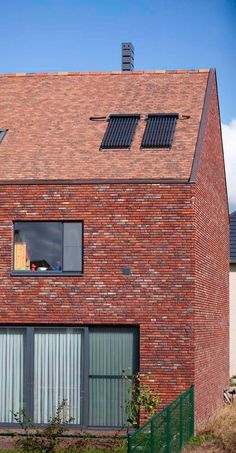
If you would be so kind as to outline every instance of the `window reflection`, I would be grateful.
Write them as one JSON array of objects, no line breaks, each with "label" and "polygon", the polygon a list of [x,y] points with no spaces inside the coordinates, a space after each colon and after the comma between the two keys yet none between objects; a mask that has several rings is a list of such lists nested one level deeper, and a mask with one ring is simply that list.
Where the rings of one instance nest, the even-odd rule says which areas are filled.
[{"label": "window reflection", "polygon": [[61,222],[16,222],[14,232],[14,270],[37,271],[62,271],[62,226]]}]

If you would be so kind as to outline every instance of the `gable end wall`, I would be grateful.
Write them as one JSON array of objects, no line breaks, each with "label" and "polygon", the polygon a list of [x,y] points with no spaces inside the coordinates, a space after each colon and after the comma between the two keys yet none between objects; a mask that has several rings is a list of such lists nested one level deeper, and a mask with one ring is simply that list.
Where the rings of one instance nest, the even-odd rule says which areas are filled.
[{"label": "gable end wall", "polygon": [[223,401],[223,388],[228,384],[229,372],[229,287],[229,225],[227,195],[225,183],[224,162],[222,150],[221,134],[216,82],[214,76],[213,81],[205,134],[195,190],[195,243],[196,247],[195,264],[196,283],[195,308],[195,416],[196,424],[206,421]]}]

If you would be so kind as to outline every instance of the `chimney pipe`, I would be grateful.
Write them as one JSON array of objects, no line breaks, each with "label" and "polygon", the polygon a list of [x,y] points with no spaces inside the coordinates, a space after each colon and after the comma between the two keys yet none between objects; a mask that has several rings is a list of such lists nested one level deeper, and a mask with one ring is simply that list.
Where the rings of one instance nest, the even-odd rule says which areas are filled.
[{"label": "chimney pipe", "polygon": [[129,71],[133,71],[134,69],[134,47],[132,43],[130,42],[124,42],[126,43],[122,43],[122,71],[126,72]]}]

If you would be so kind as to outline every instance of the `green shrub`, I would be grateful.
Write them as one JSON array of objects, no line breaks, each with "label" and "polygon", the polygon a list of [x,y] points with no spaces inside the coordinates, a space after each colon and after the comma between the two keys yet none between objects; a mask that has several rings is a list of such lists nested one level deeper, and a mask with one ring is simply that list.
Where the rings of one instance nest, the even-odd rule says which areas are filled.
[{"label": "green shrub", "polygon": [[24,436],[16,435],[15,442],[17,449],[25,453],[55,453],[58,449],[59,444],[62,433],[66,430],[66,425],[73,420],[65,416],[67,409],[67,403],[65,399],[58,406],[54,416],[50,418],[46,427],[42,429],[38,428],[27,415],[24,410],[13,414],[16,422],[20,425],[24,432]]},{"label": "green shrub", "polygon": [[214,434],[200,434],[202,435],[198,435],[191,438],[188,443],[192,445],[200,446],[206,442],[211,441],[218,439],[218,438],[219,437]]},{"label": "green shrub", "polygon": [[[146,418],[155,414],[156,413],[158,404],[160,404],[160,399],[158,395],[154,394],[148,385],[143,384],[140,373],[136,373],[131,379],[132,385],[127,388],[128,397],[125,402],[125,410],[127,414],[127,421],[129,426],[134,426],[134,427],[138,425],[138,419],[140,410],[143,410]],[[124,376],[124,380],[130,381],[130,377]]]}]

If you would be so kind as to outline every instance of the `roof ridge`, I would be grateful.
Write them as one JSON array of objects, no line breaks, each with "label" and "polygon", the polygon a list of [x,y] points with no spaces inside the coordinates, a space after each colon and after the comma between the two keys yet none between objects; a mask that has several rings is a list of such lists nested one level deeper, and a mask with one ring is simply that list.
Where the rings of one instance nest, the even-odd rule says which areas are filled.
[{"label": "roof ridge", "polygon": [[57,76],[86,76],[90,75],[94,76],[105,75],[128,75],[132,76],[136,75],[153,74],[170,74],[201,73],[208,73],[211,69],[185,69],[187,70],[179,69],[174,70],[140,70],[127,72],[121,71],[109,71],[75,72],[77,71],[71,72],[38,72],[32,73],[34,72],[22,73],[4,73],[0,74],[0,78],[3,77],[36,77]]}]

